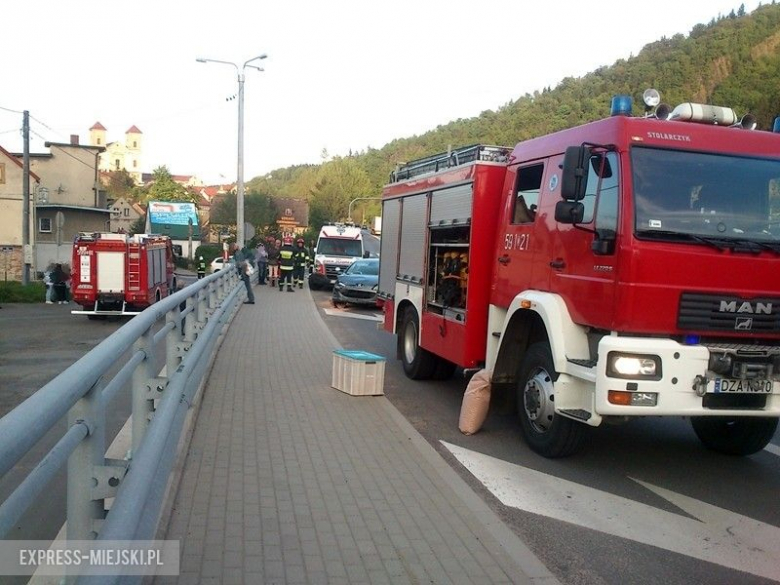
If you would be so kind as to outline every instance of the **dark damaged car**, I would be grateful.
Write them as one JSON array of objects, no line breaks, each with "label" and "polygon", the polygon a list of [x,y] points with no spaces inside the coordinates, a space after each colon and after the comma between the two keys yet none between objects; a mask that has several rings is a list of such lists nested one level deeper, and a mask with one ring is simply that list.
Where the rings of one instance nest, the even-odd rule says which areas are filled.
[{"label": "dark damaged car", "polygon": [[368,258],[355,261],[339,276],[333,288],[332,302],[335,307],[350,304],[369,306],[377,306],[377,295],[379,258]]}]

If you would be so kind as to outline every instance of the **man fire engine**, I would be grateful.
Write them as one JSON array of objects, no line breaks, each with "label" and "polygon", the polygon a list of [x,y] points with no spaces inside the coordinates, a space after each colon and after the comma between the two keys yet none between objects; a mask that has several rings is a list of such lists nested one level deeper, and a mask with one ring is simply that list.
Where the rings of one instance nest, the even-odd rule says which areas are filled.
[{"label": "man fire engine", "polygon": [[166,236],[141,234],[130,236],[124,234],[102,233],[80,234],[73,242],[73,254],[71,284],[73,301],[82,306],[82,310],[73,310],[72,314],[85,314],[91,319],[112,315],[136,315],[152,304],[176,291],[177,285],[174,269],[173,247],[170,238]]},{"label": "man fire engine", "polygon": [[687,103],[672,109],[658,103],[657,92],[648,89],[646,116],[632,118],[630,97],[615,98],[610,118],[519,143],[513,148],[473,146],[406,164],[395,171],[384,190],[379,293],[385,300],[385,330],[398,334],[397,350],[407,376],[414,379],[450,376],[455,368],[491,370],[494,391],[515,391],[522,434],[532,449],[549,458],[570,455],[580,447],[587,427],[644,416],[690,416],[695,433],[709,449],[742,456],[760,451],[773,438],[780,411],[780,118],[773,132],[756,131],[753,117],[738,118],[730,108]]}]

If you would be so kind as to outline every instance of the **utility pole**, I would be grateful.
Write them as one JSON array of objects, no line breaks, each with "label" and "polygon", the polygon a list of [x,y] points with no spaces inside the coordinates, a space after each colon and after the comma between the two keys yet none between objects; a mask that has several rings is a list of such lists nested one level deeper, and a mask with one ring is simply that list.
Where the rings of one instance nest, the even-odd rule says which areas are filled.
[{"label": "utility pole", "polygon": [[27,286],[30,280],[30,217],[30,182],[29,178],[30,168],[29,143],[29,111],[23,110],[23,162],[22,209],[22,219],[23,223],[22,228],[22,285]]}]

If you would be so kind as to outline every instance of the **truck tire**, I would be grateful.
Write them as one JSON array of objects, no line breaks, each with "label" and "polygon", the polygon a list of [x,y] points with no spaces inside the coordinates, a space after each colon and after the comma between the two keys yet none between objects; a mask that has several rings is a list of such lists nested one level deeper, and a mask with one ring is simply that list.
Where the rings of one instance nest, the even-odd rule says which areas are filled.
[{"label": "truck tire", "polygon": [[582,447],[587,429],[585,424],[556,414],[554,410],[554,386],[559,374],[554,369],[551,351],[548,342],[539,342],[529,347],[520,365],[517,382],[517,408],[520,419],[521,431],[525,440],[531,449],[548,458],[564,457],[575,453]]},{"label": "truck tire", "polygon": [[741,456],[751,455],[760,451],[769,443],[774,435],[778,425],[778,419],[766,417],[741,417],[715,416],[713,417],[691,417],[691,423],[694,431],[700,440],[707,448],[717,452],[730,455]]},{"label": "truck tire", "polygon": [[423,380],[430,379],[435,371],[437,363],[437,357],[419,346],[419,320],[415,309],[409,307],[404,313],[399,339],[400,354],[404,371],[408,378],[416,380]]}]

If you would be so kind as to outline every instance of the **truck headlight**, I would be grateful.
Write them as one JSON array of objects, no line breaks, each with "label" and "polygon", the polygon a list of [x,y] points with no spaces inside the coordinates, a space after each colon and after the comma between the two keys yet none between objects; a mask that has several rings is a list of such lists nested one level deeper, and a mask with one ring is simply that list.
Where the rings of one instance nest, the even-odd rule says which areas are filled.
[{"label": "truck headlight", "polygon": [[652,355],[630,354],[615,352],[609,352],[607,359],[607,375],[614,378],[631,379],[660,380],[662,376],[661,360],[660,357]]}]

